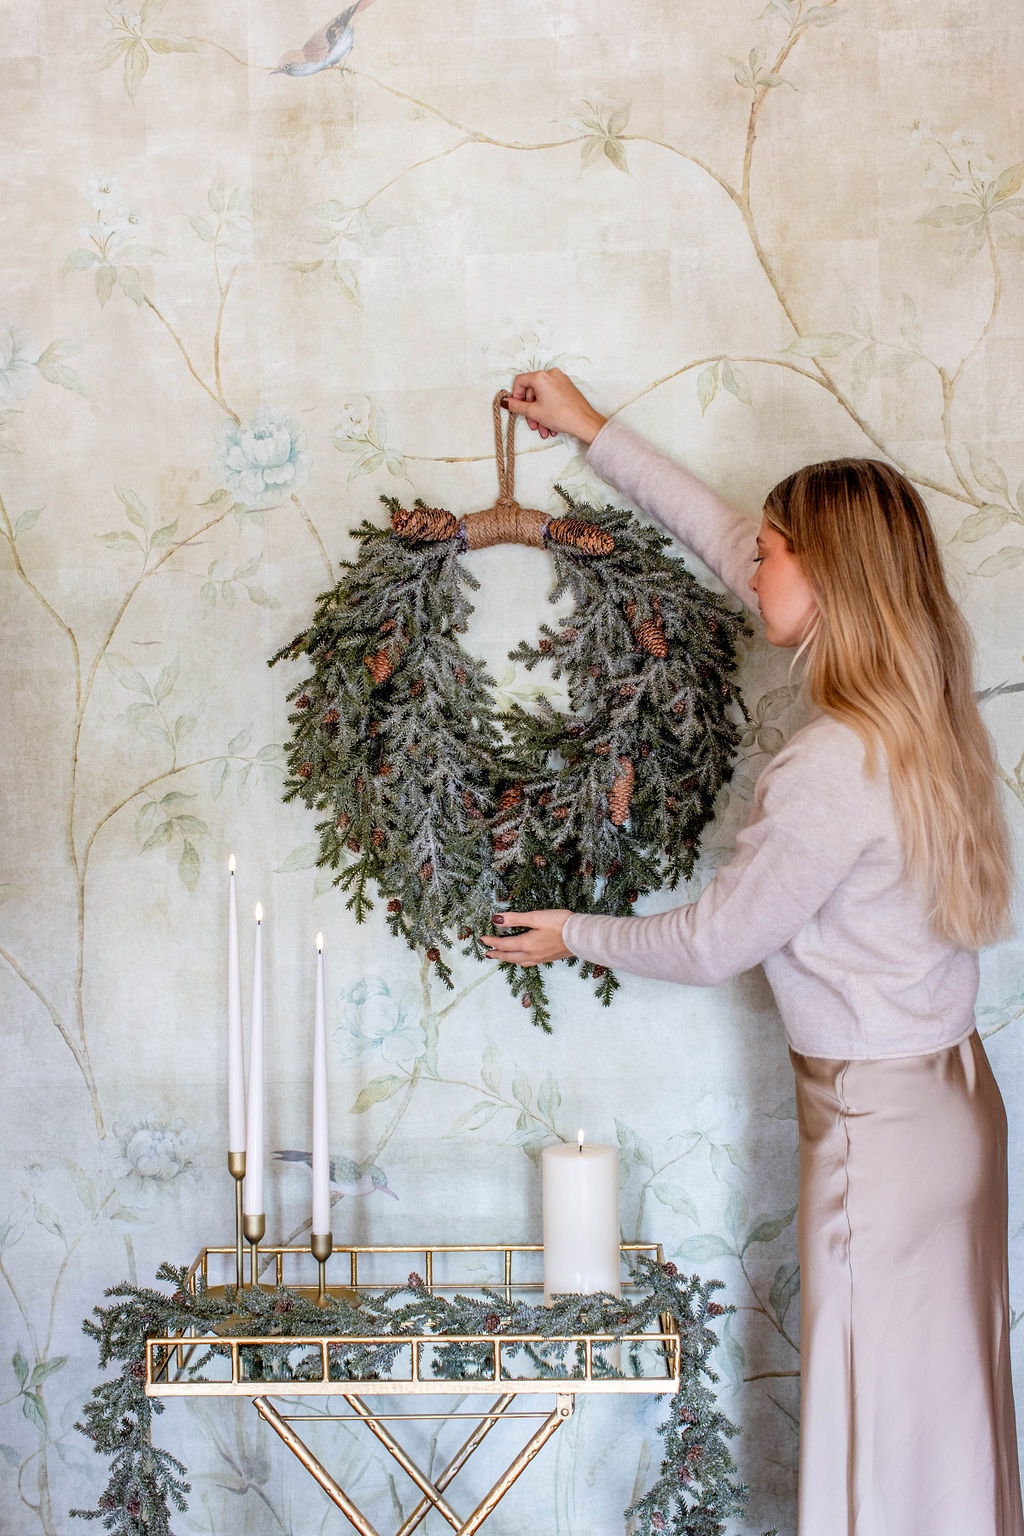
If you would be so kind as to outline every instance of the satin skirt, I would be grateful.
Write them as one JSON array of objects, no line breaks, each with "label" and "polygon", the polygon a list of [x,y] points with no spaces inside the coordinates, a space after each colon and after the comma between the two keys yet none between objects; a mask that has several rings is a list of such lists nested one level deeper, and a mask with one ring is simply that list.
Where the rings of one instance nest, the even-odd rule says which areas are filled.
[{"label": "satin skirt", "polygon": [[799,1242],[802,1333],[799,1536],[1024,1536],[1010,1367],[1007,1256],[1006,1110],[977,1033],[960,1044],[925,1056],[869,1061],[814,1058],[791,1053],[796,1076],[800,1145]]}]

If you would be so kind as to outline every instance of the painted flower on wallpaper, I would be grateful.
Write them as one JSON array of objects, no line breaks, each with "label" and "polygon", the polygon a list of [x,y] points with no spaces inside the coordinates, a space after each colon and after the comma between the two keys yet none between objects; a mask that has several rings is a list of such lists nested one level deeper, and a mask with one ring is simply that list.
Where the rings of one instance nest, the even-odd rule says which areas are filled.
[{"label": "painted flower on wallpaper", "polygon": [[333,445],[339,452],[356,456],[349,477],[349,482],[356,476],[372,473],[383,465],[392,476],[408,479],[403,456],[388,446],[386,414],[366,396],[353,398],[343,403],[341,419],[330,437]]},{"label": "painted flower on wallpaper", "polygon": [[425,1048],[425,1035],[419,1020],[421,999],[413,987],[400,984],[390,985],[381,978],[371,977],[361,981],[346,994],[343,1020],[335,1032],[343,1053],[349,1061],[378,1055],[384,1063],[409,1070]]},{"label": "painted flower on wallpaper", "polygon": [[0,406],[10,405],[26,397],[34,381],[35,360],[29,356],[27,338],[13,327],[0,326]]},{"label": "painted flower on wallpaper", "polygon": [[310,458],[306,451],[306,439],[304,431],[286,416],[264,411],[246,425],[229,419],[222,427],[217,452],[212,467],[220,482],[236,501],[248,507],[264,507],[294,492],[308,478]]},{"label": "painted flower on wallpaper", "polygon": [[124,1195],[136,1203],[147,1204],[166,1187],[183,1175],[192,1176],[197,1138],[180,1117],[168,1121],[152,1115],[140,1121],[120,1124],[114,1128],[116,1149],[110,1162],[110,1172],[122,1185]]}]

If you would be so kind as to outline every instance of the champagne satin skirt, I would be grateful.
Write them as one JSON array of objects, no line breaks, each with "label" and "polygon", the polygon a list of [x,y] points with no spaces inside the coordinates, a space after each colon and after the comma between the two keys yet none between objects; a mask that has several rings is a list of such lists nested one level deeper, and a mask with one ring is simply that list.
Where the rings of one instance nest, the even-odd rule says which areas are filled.
[{"label": "champagne satin skirt", "polygon": [[977,1033],[958,1045],[925,1056],[871,1061],[813,1058],[791,1053],[796,1075],[800,1144],[799,1248],[802,1276],[802,1337],[799,1536],[1024,1536],[1009,1353],[1006,1126],[1005,1108]]}]

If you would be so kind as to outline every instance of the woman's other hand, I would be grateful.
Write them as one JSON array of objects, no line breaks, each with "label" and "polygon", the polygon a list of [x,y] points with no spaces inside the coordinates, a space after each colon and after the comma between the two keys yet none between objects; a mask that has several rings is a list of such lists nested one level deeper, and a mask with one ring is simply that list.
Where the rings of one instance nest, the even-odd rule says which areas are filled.
[{"label": "woman's other hand", "polygon": [[562,935],[565,923],[572,914],[567,910],[546,910],[523,913],[505,912],[494,916],[494,925],[499,926],[525,928],[526,932],[513,935],[481,936],[480,941],[490,957],[501,962],[528,967],[547,963],[559,959],[572,957],[572,953],[563,942]]},{"label": "woman's other hand", "polygon": [[558,368],[517,375],[505,405],[514,414],[525,416],[529,427],[546,439],[564,430],[587,444],[591,443],[607,420],[595,410],[568,377]]}]

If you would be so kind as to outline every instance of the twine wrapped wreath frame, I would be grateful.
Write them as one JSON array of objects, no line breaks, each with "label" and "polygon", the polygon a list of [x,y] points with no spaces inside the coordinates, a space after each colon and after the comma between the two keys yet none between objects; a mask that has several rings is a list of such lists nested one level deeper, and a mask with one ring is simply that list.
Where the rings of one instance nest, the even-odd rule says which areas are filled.
[{"label": "twine wrapped wreath frame", "polygon": [[[742,705],[732,677],[744,621],[665,550],[671,541],[621,508],[579,505],[558,488],[567,508],[561,517],[521,506],[515,499],[514,415],[502,431],[502,391],[493,406],[499,493],[493,507],[459,518],[447,510],[381,498],[392,514],[389,528],[365,521],[354,531],[360,552],[316,603],[312,624],[269,661],[308,659],[313,671],[292,689],[285,800],[300,799],[319,815],[320,866],[332,869],[358,922],[372,909],[371,882],[386,902],[388,925],[452,987],[446,952],[459,940],[468,954],[484,957],[475,935],[490,931],[494,910],[556,908],[628,916],[641,896],[689,877],[719,790],[730,777]],[[460,644],[473,609],[466,593],[480,586],[463,559],[473,549],[510,541],[548,550],[555,567],[552,605],[571,597],[574,611],[508,653],[529,670],[547,660],[556,679],[565,676],[570,708],[563,712],[544,699],[534,714],[518,706],[499,716],[484,665]],[[550,1029],[550,1006],[541,970],[502,965],[511,989],[541,1028]],[[614,975],[585,961],[578,968],[607,1006],[618,984]]]}]

